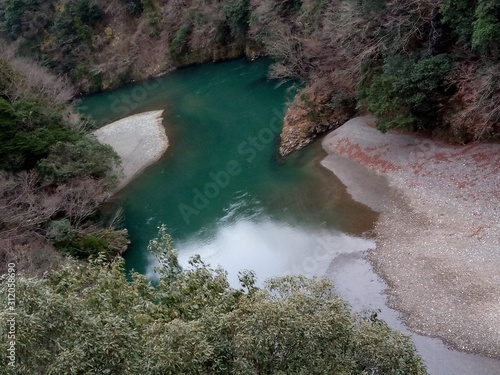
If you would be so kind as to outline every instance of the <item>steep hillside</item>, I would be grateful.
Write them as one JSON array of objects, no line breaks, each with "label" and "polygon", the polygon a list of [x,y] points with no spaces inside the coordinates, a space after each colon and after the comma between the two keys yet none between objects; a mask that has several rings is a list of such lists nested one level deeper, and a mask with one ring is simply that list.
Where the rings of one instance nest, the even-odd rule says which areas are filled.
[{"label": "steep hillside", "polygon": [[85,259],[103,251],[112,257],[124,250],[127,244],[126,231],[115,231],[112,226],[102,227],[96,214],[99,206],[109,195],[109,191],[116,183],[115,168],[119,162],[118,157],[110,147],[101,144],[86,133],[90,124],[80,119],[66,103],[72,96],[74,91],[68,82],[53,75],[42,67],[30,61],[13,56],[5,45],[1,45],[3,53],[0,62],[0,264],[5,271],[7,262],[15,262],[19,270],[29,274],[39,274],[62,263],[61,253]]},{"label": "steep hillside", "polygon": [[4,36],[16,44],[19,53],[37,59],[53,71],[69,78],[82,93],[109,89],[133,80],[143,79],[178,66],[209,61],[247,56],[252,58],[264,54],[273,57],[276,62],[270,72],[271,76],[285,79],[296,78],[303,80],[307,85],[296,97],[285,120],[281,151],[283,155],[307,143],[318,134],[342,123],[359,110],[368,111],[377,116],[379,130],[392,128],[429,133],[457,142],[498,139],[500,118],[500,62],[500,3],[495,0],[338,0],[334,1],[314,0],[223,0],[219,1],[105,0],[5,0],[0,7],[0,16]]},{"label": "steep hillside", "polygon": [[194,1],[122,0],[72,0],[68,1],[18,0],[6,0],[1,8],[4,35],[12,41],[16,41],[20,53],[41,61],[56,73],[68,76],[81,92],[93,92],[113,88],[133,80],[137,80],[156,75],[177,66],[243,56],[246,47],[249,56],[255,55],[245,37],[248,28],[249,10],[247,0],[198,2]]}]

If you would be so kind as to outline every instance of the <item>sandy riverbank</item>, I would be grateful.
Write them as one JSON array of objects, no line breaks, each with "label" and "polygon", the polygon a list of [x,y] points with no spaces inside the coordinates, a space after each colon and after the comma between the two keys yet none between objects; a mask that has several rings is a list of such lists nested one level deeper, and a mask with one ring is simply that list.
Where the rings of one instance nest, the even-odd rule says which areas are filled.
[{"label": "sandy riverbank", "polygon": [[121,189],[133,179],[144,169],[159,159],[167,149],[169,144],[162,121],[162,110],[139,113],[114,122],[103,127],[94,132],[94,134],[100,142],[110,145],[117,153],[121,157],[123,172],[116,191]]},{"label": "sandy riverbank", "polygon": [[334,172],[346,185],[353,198],[382,213],[376,226],[377,248],[370,257],[378,273],[384,277],[389,286],[390,305],[403,312],[406,324],[415,331],[440,338],[455,348],[500,358],[500,145],[479,143],[465,146],[448,145],[422,136],[395,133],[383,134],[374,129],[371,118],[363,117],[351,120],[323,139],[323,146],[329,154],[321,163]]}]

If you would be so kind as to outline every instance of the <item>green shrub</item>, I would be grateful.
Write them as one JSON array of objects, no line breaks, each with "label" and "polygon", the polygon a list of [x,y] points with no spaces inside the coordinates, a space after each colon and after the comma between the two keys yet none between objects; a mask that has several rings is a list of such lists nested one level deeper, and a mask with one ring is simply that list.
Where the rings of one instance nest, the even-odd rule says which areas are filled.
[{"label": "green shrub", "polygon": [[453,35],[458,42],[470,48],[472,35],[472,25],[474,20],[475,0],[444,0],[440,8],[440,13],[442,17],[442,22],[448,25],[451,29]]},{"label": "green shrub", "polygon": [[231,31],[231,35],[235,38],[242,38],[245,34],[248,29],[249,23],[249,7],[248,0],[231,0],[224,5],[224,11],[226,19]]},{"label": "green shrub", "polygon": [[161,30],[160,27],[159,17],[156,11],[148,11],[146,15],[147,21],[149,28],[149,35],[152,36],[158,36]]},{"label": "green shrub", "polygon": [[372,76],[364,79],[362,90],[362,99],[369,109],[378,119],[377,126],[382,132],[394,127],[410,130],[423,129],[438,121],[437,117],[438,103],[443,95],[439,92],[444,86],[448,75],[451,70],[451,59],[446,55],[443,54],[419,59],[399,55],[386,58],[381,68],[377,68],[364,73]]},{"label": "green shrub", "polygon": [[184,58],[189,51],[189,38],[192,31],[192,27],[190,23],[183,23],[175,33],[174,36],[170,42],[168,52],[169,50],[169,56],[173,62],[178,63],[182,62]]},{"label": "green shrub", "polygon": [[357,0],[357,2],[361,7],[364,12],[368,13],[372,13],[378,15],[382,14],[383,11],[386,10],[387,5],[385,0]]},{"label": "green shrub", "polygon": [[105,239],[93,235],[81,234],[75,231],[71,231],[67,237],[60,241],[53,243],[57,250],[65,254],[81,259],[87,259],[90,257],[95,257],[101,253],[109,256],[108,251],[107,243]]},{"label": "green shrub", "polygon": [[102,20],[104,13],[93,0],[74,0],[65,4],[61,12],[57,13],[51,30],[54,35],[58,46],[62,52],[72,55],[86,44],[90,44],[95,31],[95,27],[96,23]]},{"label": "green shrub", "polygon": [[0,169],[15,171],[33,168],[39,160],[48,156],[50,147],[57,142],[70,142],[75,140],[80,136],[66,125],[61,115],[52,109],[48,109],[36,101],[29,99],[23,99],[14,103],[10,103],[4,99],[0,98]]},{"label": "green shrub", "polygon": [[51,240],[54,243],[60,243],[70,241],[73,237],[73,232],[70,221],[67,219],[62,219],[60,220],[55,220],[50,223],[47,233],[47,238]]},{"label": "green shrub", "polygon": [[484,55],[489,54],[494,54],[498,55],[499,51],[500,37],[500,3],[495,0],[445,0],[440,9],[442,20],[445,24],[449,25],[453,34],[459,43],[476,50]]},{"label": "green shrub", "polygon": [[115,185],[117,181],[116,175],[114,174],[115,168],[119,163],[119,157],[109,145],[105,145],[90,137],[86,136],[81,138],[74,143],[64,142],[58,142],[51,146],[49,155],[44,159],[39,161],[37,168],[42,177],[51,181],[62,182],[74,177],[85,177],[87,176],[99,179],[106,179],[109,186]]},{"label": "green shrub", "polygon": [[[44,0],[6,0],[2,3],[0,3],[0,21],[2,21],[4,30],[10,38],[15,39],[23,34],[24,28],[36,27],[42,19],[44,24],[38,26],[46,26],[47,19],[44,14],[40,14],[40,9],[44,3]],[[32,16],[36,14],[36,22],[28,16],[28,23],[26,23],[26,16],[29,12]]]},{"label": "green shrub", "polygon": [[21,23],[23,14],[26,10],[26,2],[23,0],[6,0],[2,20],[4,24],[5,30],[7,31],[8,35],[14,38],[18,37],[22,31],[22,25]]},{"label": "green shrub", "polygon": [[473,24],[472,42],[472,46],[484,55],[491,54],[499,57],[500,51],[500,3],[496,0],[479,0],[475,13],[475,20]]},{"label": "green shrub", "polygon": [[137,17],[141,15],[144,9],[144,7],[141,0],[121,0],[126,6],[127,12],[132,15]]},{"label": "green shrub", "polygon": [[[159,280],[155,288],[143,275],[134,273],[127,279],[123,259],[110,263],[100,256],[89,263],[74,263],[41,279],[28,279],[19,274],[16,291],[21,297],[16,307],[16,322],[23,329],[16,333],[18,343],[16,355],[24,359],[16,365],[21,374],[67,374],[69,369],[76,374],[312,374],[426,375],[426,370],[409,337],[391,329],[372,314],[359,315],[351,312],[346,302],[332,293],[332,284],[326,280],[310,280],[301,276],[270,279],[262,289],[256,287],[253,272],[241,274],[239,287],[230,287],[225,270],[209,268],[198,256],[191,258],[189,269],[182,269],[169,242],[158,238],[151,243],[167,252],[160,257]],[[85,250],[94,251],[103,245],[98,238],[83,238],[80,243]],[[8,350],[8,341],[1,340],[0,351]],[[0,293],[6,293],[7,283],[0,283]],[[0,311],[0,319],[6,319],[5,309]]]}]

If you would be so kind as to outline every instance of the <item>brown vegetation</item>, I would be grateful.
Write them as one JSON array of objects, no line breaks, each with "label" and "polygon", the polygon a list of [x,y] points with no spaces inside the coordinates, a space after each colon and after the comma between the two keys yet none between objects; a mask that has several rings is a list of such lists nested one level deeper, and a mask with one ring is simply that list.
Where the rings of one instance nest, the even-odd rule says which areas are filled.
[{"label": "brown vegetation", "polygon": [[491,66],[479,67],[475,64],[469,61],[465,61],[457,65],[453,73],[451,80],[457,89],[457,93],[455,94],[447,113],[449,123],[454,125],[454,130],[458,139],[463,138],[463,134],[472,135],[472,140],[476,140],[492,138],[499,138],[500,132],[500,63]]},{"label": "brown vegetation", "polygon": [[53,248],[55,238],[54,229],[51,225],[56,220],[69,220],[67,230],[76,235],[87,236],[95,236],[109,240],[108,248],[112,254],[122,253],[127,244],[126,232],[113,232],[113,221],[107,229],[88,219],[96,214],[98,208],[109,196],[103,181],[89,178],[75,178],[57,186],[43,184],[35,171],[25,171],[15,174],[2,171],[0,175],[0,241],[1,245],[0,256],[0,262],[11,262],[15,260],[18,264],[18,269],[26,273],[39,273],[59,263],[62,258]]}]

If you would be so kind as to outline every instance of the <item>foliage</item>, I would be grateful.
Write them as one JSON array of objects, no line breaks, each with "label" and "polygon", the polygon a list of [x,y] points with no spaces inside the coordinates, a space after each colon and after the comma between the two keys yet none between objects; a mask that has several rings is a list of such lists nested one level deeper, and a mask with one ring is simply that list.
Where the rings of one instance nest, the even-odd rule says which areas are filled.
[{"label": "foliage", "polygon": [[362,7],[363,11],[367,13],[371,13],[371,12],[377,15],[383,14],[381,13],[385,10],[386,10],[387,3],[383,0],[358,0],[358,4]]},{"label": "foliage", "polygon": [[[21,35],[23,31],[23,26],[27,24],[26,20],[30,18],[27,15],[39,13],[39,11],[44,2],[43,0],[6,0],[4,5],[3,20],[4,26],[8,34],[11,38],[15,38]],[[47,20],[46,20],[38,16],[37,21],[38,22],[42,21],[42,26],[46,25]]]},{"label": "foliage", "polygon": [[105,179],[109,186],[116,185],[117,179],[114,173],[119,162],[119,157],[111,147],[100,143],[92,137],[84,136],[73,143],[65,142],[58,142],[51,146],[48,156],[38,162],[37,168],[41,176],[51,181],[59,182],[63,182],[73,177],[92,177],[98,179]]},{"label": "foliage", "polygon": [[[40,273],[35,265],[56,263],[43,258],[56,258],[55,251],[50,244],[55,244],[62,252],[83,258],[96,255],[103,252],[112,257],[122,252],[128,243],[126,231],[118,231],[111,228],[103,228],[95,223],[97,209],[110,194],[106,191],[115,185],[117,177],[115,172],[119,159],[115,152],[109,147],[84,134],[85,124],[76,119],[71,125],[67,119],[74,114],[65,102],[71,92],[64,83],[37,66],[11,56],[11,50],[6,50],[5,59],[0,59],[0,240],[0,259],[8,253],[10,259],[17,259],[22,268],[33,274]],[[42,258],[38,249],[44,249]]]},{"label": "foliage", "polygon": [[55,220],[51,222],[47,235],[48,238],[57,243],[66,241],[71,238],[72,234],[72,229],[70,221],[67,219],[63,219],[59,220]]},{"label": "foliage", "polygon": [[472,33],[473,32],[472,27],[474,20],[475,5],[476,1],[474,0],[444,0],[440,10],[443,23],[447,24],[451,27],[454,37],[462,44],[470,47],[471,43]]},{"label": "foliage", "polygon": [[[257,289],[252,278],[246,278],[250,291],[230,287],[224,270],[213,270],[198,258],[191,259],[191,268],[181,270],[171,266],[160,270],[160,283],[155,287],[143,276],[135,273],[127,280],[122,259],[109,264],[102,256],[87,264],[73,264],[42,279],[28,279],[19,275],[17,279],[16,324],[24,329],[17,331],[17,370],[24,374],[182,374],[297,374],[301,373],[314,374],[339,373],[348,374],[425,374],[425,370],[409,338],[388,328],[384,323],[372,317],[354,315],[340,298],[331,294],[330,282],[309,280],[302,277],[285,277],[269,281],[264,289]],[[156,247],[171,250],[170,242],[162,236],[156,240]],[[2,297],[6,291],[7,283],[3,280],[0,285]],[[6,351],[5,340],[0,343],[0,350]],[[1,311],[0,317],[6,320],[6,311]]]},{"label": "foliage", "polygon": [[492,54],[500,58],[500,50],[499,46],[500,42],[500,2],[493,0],[479,0],[476,8],[475,15],[476,19],[473,24],[472,46],[477,49],[483,54]]},{"label": "foliage", "polygon": [[62,52],[67,53],[73,53],[73,49],[78,48],[83,44],[91,42],[91,39],[94,32],[92,26],[103,17],[103,12],[93,0],[74,0],[65,4],[56,15],[52,29],[58,45]]},{"label": "foliage", "polygon": [[126,233],[122,231],[118,231],[110,229],[97,229],[93,228],[85,230],[79,230],[71,227],[68,220],[61,220],[52,222],[50,235],[57,235],[52,240],[55,247],[63,254],[69,255],[76,258],[85,260],[94,258],[99,256],[103,256],[107,259],[112,259],[123,252],[128,244]]},{"label": "foliage", "polygon": [[236,38],[243,38],[248,28],[249,18],[249,7],[248,0],[232,0],[227,2],[224,6],[224,11],[226,19],[231,31],[231,35]]},{"label": "foliage", "polygon": [[90,257],[96,257],[100,254],[104,254],[109,260],[122,252],[127,243],[127,241],[120,231],[116,231],[109,229],[103,229],[89,228],[85,230],[74,228],[71,224],[70,220],[64,219],[51,221],[47,237],[61,253],[82,259],[87,259]]},{"label": "foliage", "polygon": [[77,132],[67,126],[60,114],[47,108],[37,101],[24,99],[11,103],[4,99],[0,98],[0,169],[15,171],[33,168],[37,162],[48,155],[50,146],[58,142],[71,142],[78,138]]},{"label": "foliage", "polygon": [[121,0],[122,2],[126,4],[126,8],[128,12],[132,15],[136,16],[140,16],[144,10],[144,6],[141,0]]},{"label": "foliage", "polygon": [[446,79],[451,69],[451,62],[448,56],[444,54],[418,59],[401,56],[393,56],[386,59],[381,69],[376,69],[371,78],[365,81],[362,97],[370,111],[378,118],[377,126],[382,132],[394,127],[410,130],[423,129],[431,124],[437,116],[438,104],[435,93],[445,87]]},{"label": "foliage", "polygon": [[192,29],[192,25],[189,23],[183,23],[175,33],[170,43],[169,48],[169,56],[175,63],[180,63],[185,56],[189,51],[189,39]]},{"label": "foliage", "polygon": [[441,7],[440,11],[442,15],[443,22],[449,25],[452,29],[454,35],[457,39],[459,43],[463,44],[470,48],[477,50],[484,55],[490,54],[499,55],[498,45],[500,41],[500,6],[497,1],[487,0],[457,0],[459,1],[446,0]]}]

